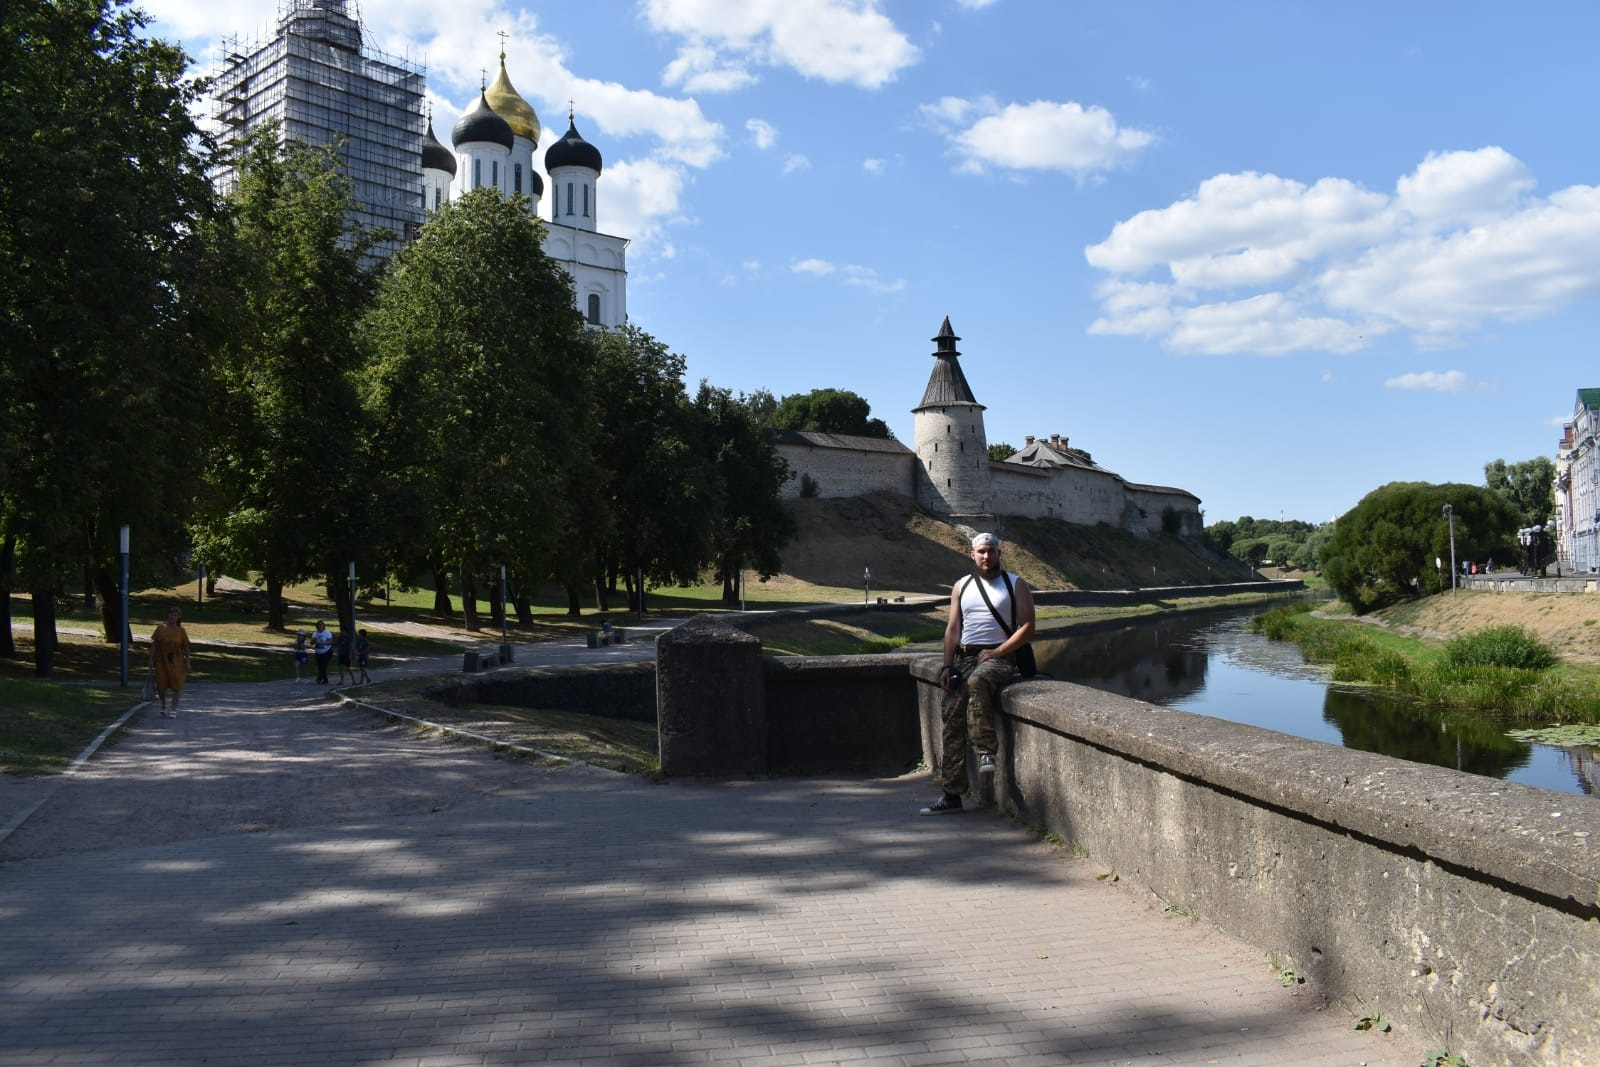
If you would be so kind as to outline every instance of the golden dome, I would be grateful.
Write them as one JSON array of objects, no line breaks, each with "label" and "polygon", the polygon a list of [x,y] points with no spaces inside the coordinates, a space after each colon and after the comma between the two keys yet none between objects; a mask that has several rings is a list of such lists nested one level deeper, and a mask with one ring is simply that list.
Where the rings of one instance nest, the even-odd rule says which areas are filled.
[{"label": "golden dome", "polygon": [[510,125],[515,134],[537,144],[541,129],[540,122],[533,108],[516,91],[510,81],[505,68],[505,57],[502,51],[500,58],[500,68],[494,81],[485,91],[485,96],[491,108]]}]

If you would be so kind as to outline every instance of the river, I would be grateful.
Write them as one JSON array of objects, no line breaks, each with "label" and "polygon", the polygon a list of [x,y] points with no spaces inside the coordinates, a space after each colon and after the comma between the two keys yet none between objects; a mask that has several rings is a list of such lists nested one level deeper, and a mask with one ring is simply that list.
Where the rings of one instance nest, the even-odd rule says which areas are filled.
[{"label": "river", "polygon": [[1600,794],[1600,751],[1590,746],[1568,748],[1517,741],[1503,733],[1512,724],[1492,713],[1432,708],[1377,691],[1328,682],[1326,669],[1304,661],[1297,644],[1271,641],[1249,631],[1249,620],[1265,608],[1171,615],[1109,631],[1035,642],[1040,670],[1058,678],[1173,708],[1298,736],[1572,794]]}]

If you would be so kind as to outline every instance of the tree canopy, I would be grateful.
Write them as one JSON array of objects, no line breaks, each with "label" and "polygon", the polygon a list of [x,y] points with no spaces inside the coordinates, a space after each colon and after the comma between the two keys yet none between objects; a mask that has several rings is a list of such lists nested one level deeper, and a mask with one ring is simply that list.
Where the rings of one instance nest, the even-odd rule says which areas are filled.
[{"label": "tree canopy", "polygon": [[1541,456],[1510,464],[1498,458],[1484,465],[1485,486],[1506,498],[1518,510],[1524,527],[1547,524],[1554,507],[1554,489],[1555,467],[1550,459]]},{"label": "tree canopy", "polygon": [[1456,560],[1487,561],[1495,557],[1506,563],[1514,558],[1519,515],[1504,497],[1485,488],[1466,485],[1394,482],[1372,491],[1338,520],[1323,554],[1323,571],[1334,591],[1360,615],[1415,595],[1437,591],[1451,586],[1451,533],[1453,525]]},{"label": "tree canopy", "polygon": [[[892,436],[887,426],[881,419],[871,418],[869,401],[849,390],[818,389],[804,394],[794,394],[783,397],[766,417],[766,425],[772,428],[882,438]],[[758,409],[762,406],[758,401],[751,406]]]}]

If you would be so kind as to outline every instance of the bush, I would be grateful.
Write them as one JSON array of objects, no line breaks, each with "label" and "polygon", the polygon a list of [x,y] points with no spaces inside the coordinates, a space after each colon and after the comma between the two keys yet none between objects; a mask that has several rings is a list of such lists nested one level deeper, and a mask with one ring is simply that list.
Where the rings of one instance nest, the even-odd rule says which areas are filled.
[{"label": "bush", "polygon": [[1508,625],[1489,628],[1451,640],[1444,650],[1444,662],[1453,667],[1496,667],[1538,671],[1554,666],[1556,658],[1552,650],[1530,632],[1520,626]]},{"label": "bush", "polygon": [[807,499],[819,497],[820,487],[817,481],[808,473],[802,473],[800,483],[800,496]]},{"label": "bush", "polygon": [[1251,631],[1265,636],[1273,641],[1293,640],[1298,616],[1308,613],[1313,609],[1310,603],[1297,603],[1277,607],[1252,619],[1250,625]]}]

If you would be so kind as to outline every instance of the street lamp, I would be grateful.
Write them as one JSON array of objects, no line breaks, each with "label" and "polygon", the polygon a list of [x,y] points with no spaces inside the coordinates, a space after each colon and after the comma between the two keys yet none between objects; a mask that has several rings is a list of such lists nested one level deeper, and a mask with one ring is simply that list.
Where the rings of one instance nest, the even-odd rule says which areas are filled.
[{"label": "street lamp", "polygon": [[196,567],[197,591],[197,615],[203,611],[203,592],[205,580],[207,576],[207,570],[204,562],[197,562]]},{"label": "street lamp", "polygon": [[864,579],[864,606],[870,604],[870,582],[871,578],[870,567],[864,568],[863,581]]},{"label": "street lamp", "polygon": [[350,623],[352,639],[355,632],[356,622],[356,590],[357,586],[356,565],[352,560],[348,566],[348,576],[351,606]]},{"label": "street lamp", "polygon": [[1457,588],[1458,578],[1458,573],[1453,522],[1453,506],[1446,502],[1443,506],[1443,513],[1449,523],[1452,567],[1452,589]]}]

